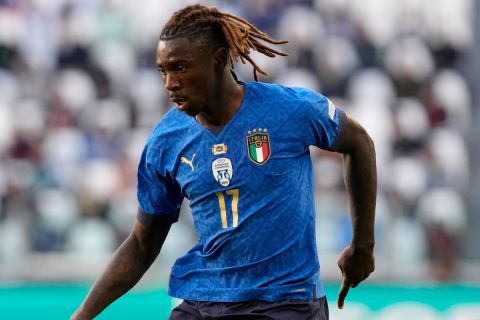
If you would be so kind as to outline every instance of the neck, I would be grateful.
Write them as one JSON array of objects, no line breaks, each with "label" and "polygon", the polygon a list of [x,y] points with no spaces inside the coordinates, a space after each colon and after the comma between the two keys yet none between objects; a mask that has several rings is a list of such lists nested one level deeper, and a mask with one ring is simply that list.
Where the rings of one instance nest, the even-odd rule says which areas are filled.
[{"label": "neck", "polygon": [[199,123],[208,128],[222,126],[226,125],[233,117],[237,112],[243,100],[244,90],[243,86],[235,80],[228,69],[228,74],[225,75],[220,82],[219,88],[216,92],[216,94],[211,101],[207,109],[195,116],[195,118]]}]

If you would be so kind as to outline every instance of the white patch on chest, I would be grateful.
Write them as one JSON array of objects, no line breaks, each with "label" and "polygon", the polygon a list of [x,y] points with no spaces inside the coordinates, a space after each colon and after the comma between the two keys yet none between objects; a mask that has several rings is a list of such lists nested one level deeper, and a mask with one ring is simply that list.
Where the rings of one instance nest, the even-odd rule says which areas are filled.
[{"label": "white patch on chest", "polygon": [[230,159],[226,158],[218,158],[212,162],[212,173],[216,181],[221,185],[225,187],[229,185],[233,176],[233,167]]}]

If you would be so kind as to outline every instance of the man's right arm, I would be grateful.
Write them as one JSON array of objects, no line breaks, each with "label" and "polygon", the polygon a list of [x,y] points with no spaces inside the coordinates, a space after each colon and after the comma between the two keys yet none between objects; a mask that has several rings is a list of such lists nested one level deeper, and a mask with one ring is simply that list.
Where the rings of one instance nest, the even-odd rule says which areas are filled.
[{"label": "man's right arm", "polygon": [[87,296],[81,305],[72,316],[70,320],[92,319],[96,316],[109,305],[128,291],[138,282],[151,265],[158,255],[171,227],[171,222],[151,224],[147,225],[137,221],[136,222],[131,233],[116,251],[113,255],[106,269],[94,284]]}]

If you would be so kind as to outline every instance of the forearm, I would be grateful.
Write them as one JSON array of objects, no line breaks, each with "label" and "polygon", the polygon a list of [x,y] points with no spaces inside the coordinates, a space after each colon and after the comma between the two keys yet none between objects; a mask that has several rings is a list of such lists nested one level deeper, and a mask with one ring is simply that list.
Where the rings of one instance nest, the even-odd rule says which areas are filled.
[{"label": "forearm", "polygon": [[351,287],[355,287],[372,273],[375,267],[375,261],[373,250],[375,242],[374,237],[374,227],[377,183],[375,150],[373,142],[363,127],[351,118],[347,116],[346,128],[336,150],[343,154],[344,162],[344,178],[347,191],[352,221],[353,236],[351,244],[343,250],[338,261],[338,265],[342,273],[342,284],[339,292],[338,301],[339,308],[343,308],[344,301]]},{"label": "forearm", "polygon": [[355,148],[349,153],[344,154],[344,177],[346,188],[348,193],[350,210],[351,210],[353,235],[352,242],[352,246],[373,249],[374,243],[374,226],[376,199],[377,182],[375,149],[372,141],[365,131],[358,137],[362,142],[360,143],[361,147]]},{"label": "forearm", "polygon": [[153,262],[152,258],[143,253],[134,237],[130,235],[117,250],[112,257],[106,269],[102,275],[95,283],[82,304],[78,310],[80,316],[79,319],[91,319],[97,315],[110,304],[131,289],[141,278]]}]

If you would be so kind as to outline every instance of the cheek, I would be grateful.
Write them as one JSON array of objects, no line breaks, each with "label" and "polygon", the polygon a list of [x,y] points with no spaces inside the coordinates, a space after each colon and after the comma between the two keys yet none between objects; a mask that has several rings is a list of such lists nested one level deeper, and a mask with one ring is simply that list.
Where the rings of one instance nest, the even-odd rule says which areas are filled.
[{"label": "cheek", "polygon": [[206,100],[210,99],[215,92],[217,87],[217,77],[214,73],[211,67],[207,65],[199,65],[192,69],[187,76],[184,83],[184,88],[188,87],[188,91],[190,92],[192,98],[199,102],[203,102]]},{"label": "cheek", "polygon": [[215,91],[215,84],[212,78],[213,77],[205,77],[201,76],[203,77],[199,77],[192,82],[194,88],[192,88],[195,92],[197,94],[203,96],[207,96],[211,94],[211,93]]}]

